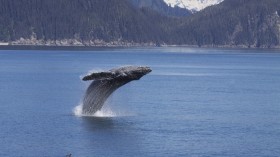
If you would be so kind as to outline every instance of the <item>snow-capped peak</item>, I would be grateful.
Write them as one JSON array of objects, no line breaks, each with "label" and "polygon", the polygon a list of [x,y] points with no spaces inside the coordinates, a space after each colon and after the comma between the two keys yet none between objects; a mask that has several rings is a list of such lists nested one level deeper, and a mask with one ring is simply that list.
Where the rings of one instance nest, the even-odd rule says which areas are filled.
[{"label": "snow-capped peak", "polygon": [[164,0],[165,2],[166,3],[172,7],[176,7],[175,6],[182,8],[185,8],[192,11],[199,11],[209,6],[218,4],[222,2],[224,0]]}]

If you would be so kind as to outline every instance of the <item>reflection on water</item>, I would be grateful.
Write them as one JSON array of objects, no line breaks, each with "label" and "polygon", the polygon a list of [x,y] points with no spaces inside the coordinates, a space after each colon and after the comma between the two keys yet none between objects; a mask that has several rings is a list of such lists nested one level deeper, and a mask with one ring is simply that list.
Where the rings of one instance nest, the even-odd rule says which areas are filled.
[{"label": "reflection on water", "polygon": [[93,131],[97,130],[108,129],[113,129],[114,127],[114,122],[112,118],[108,117],[82,117],[82,119],[83,119],[85,123],[84,123],[86,128]]},{"label": "reflection on water", "polygon": [[[143,153],[144,148],[143,148],[141,136],[137,133],[137,129],[135,128],[135,124],[126,119],[114,117],[80,117],[82,121],[81,128],[87,132],[85,134],[87,138],[86,142],[83,146],[83,149],[86,149],[87,153],[91,152],[94,154],[99,154],[96,156],[121,156],[125,154],[129,156],[134,156],[136,152],[138,154]],[[76,154],[81,156],[84,154]]]}]

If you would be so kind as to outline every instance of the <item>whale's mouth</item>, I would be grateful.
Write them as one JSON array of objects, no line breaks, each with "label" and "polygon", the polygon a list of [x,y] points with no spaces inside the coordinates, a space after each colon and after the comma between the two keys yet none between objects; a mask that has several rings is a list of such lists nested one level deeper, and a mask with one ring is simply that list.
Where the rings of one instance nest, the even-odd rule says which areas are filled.
[{"label": "whale's mouth", "polygon": [[116,68],[106,71],[98,72],[94,72],[87,75],[82,78],[83,81],[88,81],[93,80],[93,81],[88,88],[85,94],[83,101],[82,113],[86,115],[92,115],[101,109],[103,105],[107,99],[115,90],[131,81],[136,80],[138,80],[145,75],[151,72],[152,71],[150,67],[142,66],[126,66],[124,67]]}]

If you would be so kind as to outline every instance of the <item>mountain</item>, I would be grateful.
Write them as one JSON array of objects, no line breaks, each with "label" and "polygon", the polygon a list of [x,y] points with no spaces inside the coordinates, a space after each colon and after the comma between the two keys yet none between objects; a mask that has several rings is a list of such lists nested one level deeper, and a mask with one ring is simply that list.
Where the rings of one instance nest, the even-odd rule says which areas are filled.
[{"label": "mountain", "polygon": [[178,6],[172,7],[168,5],[162,0],[132,0],[130,1],[134,4],[133,5],[139,8],[149,8],[156,11],[161,14],[164,15],[169,16],[180,17],[187,16],[192,14],[192,12],[184,8],[176,7]]},{"label": "mountain", "polygon": [[224,0],[164,0],[169,6],[173,7],[177,7],[184,8],[193,12],[196,12],[201,10],[209,6],[215,5],[220,3]]},{"label": "mountain", "polygon": [[190,16],[180,17],[167,16],[149,7],[137,7],[129,0],[27,0],[0,0],[0,43],[8,43],[14,45],[18,44],[22,45],[26,44],[31,45],[78,45],[101,46],[128,46],[135,45],[139,46],[154,45],[181,45],[205,47],[247,47],[280,48],[280,5],[279,0],[226,0],[216,5],[210,6]]},{"label": "mountain", "polygon": [[[173,33],[178,36],[170,41],[176,40],[176,44],[181,44],[205,46],[220,46],[243,47],[279,47],[280,43],[280,19],[279,15],[280,11],[280,5],[279,0],[226,0],[218,5],[216,5],[205,9],[184,20],[184,24],[181,24]],[[179,40],[177,37],[181,35]]]}]

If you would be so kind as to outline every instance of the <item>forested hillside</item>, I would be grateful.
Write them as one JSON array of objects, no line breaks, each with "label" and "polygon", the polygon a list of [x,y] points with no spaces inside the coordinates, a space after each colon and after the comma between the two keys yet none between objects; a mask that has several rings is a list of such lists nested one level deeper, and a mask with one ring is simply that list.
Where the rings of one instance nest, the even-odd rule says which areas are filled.
[{"label": "forested hillside", "polygon": [[86,42],[90,40],[102,40],[106,42],[115,41],[130,41],[142,43],[155,42],[163,41],[167,38],[166,33],[173,24],[173,20],[157,13],[148,9],[136,9],[131,3],[126,0],[45,0],[0,0],[0,41],[14,41],[23,38],[27,39],[32,37],[37,39],[48,40],[76,39],[79,41]]},{"label": "forested hillside", "polygon": [[[226,0],[218,5],[209,7],[204,10],[185,20],[183,25],[176,29],[176,33],[178,36],[174,38],[176,44],[180,44],[197,45],[201,46],[205,45],[212,46],[218,45],[252,47],[272,47],[279,46],[280,42],[280,0]],[[179,39],[178,38],[179,34],[184,34]]]},{"label": "forested hillside", "polygon": [[184,17],[177,17],[167,16],[155,10],[148,7],[138,7],[129,0],[25,0],[0,0],[0,42],[7,42],[11,44],[52,45],[83,45],[98,46],[115,45],[119,46],[142,45],[178,45],[236,47],[280,47],[280,5],[279,0],[226,0],[218,5],[212,6],[190,16]]}]

